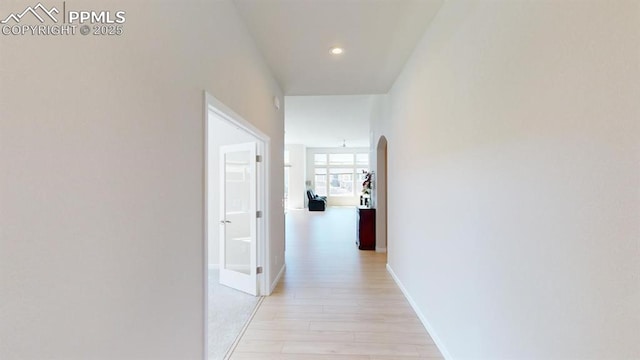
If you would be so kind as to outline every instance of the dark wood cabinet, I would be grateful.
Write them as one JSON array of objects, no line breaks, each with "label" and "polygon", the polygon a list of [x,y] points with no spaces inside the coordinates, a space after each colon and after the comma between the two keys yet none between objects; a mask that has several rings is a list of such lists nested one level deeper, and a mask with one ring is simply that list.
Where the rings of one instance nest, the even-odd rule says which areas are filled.
[{"label": "dark wood cabinet", "polygon": [[357,207],[358,218],[357,239],[357,244],[360,250],[375,250],[375,227],[376,229],[375,220],[375,209],[371,208],[363,207]]}]

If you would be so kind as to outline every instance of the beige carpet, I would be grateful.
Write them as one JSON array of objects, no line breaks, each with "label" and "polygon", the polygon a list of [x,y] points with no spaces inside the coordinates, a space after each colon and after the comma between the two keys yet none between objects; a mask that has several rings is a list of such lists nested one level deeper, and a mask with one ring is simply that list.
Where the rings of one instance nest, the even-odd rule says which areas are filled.
[{"label": "beige carpet", "polygon": [[259,302],[260,297],[255,297],[219,284],[219,271],[217,270],[209,270],[209,292],[208,296],[209,314],[209,328],[208,341],[209,349],[208,360],[223,360],[238,336],[251,316]]}]

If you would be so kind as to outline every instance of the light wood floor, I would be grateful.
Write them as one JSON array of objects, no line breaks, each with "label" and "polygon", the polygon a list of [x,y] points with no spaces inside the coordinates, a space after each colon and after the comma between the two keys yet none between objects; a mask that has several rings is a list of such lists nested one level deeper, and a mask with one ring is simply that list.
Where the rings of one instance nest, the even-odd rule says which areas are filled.
[{"label": "light wood floor", "polygon": [[352,208],[331,208],[324,212],[291,211],[287,214],[286,273],[273,294],[265,299],[231,357],[232,360],[252,359],[287,360],[335,360],[442,359],[441,355],[401,292],[385,269],[386,255],[369,251],[359,251],[355,245],[356,229],[356,210]]}]

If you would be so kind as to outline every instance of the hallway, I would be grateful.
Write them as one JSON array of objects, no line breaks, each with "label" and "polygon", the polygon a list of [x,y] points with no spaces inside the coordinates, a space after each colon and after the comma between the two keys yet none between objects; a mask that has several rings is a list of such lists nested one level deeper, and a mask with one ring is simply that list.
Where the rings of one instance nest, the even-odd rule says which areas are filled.
[{"label": "hallway", "polygon": [[443,358],[399,289],[385,269],[386,254],[358,250],[355,244],[356,230],[356,211],[352,208],[332,207],[325,212],[291,211],[286,216],[286,272],[273,294],[264,300],[230,359],[324,359],[338,360],[428,359]]}]

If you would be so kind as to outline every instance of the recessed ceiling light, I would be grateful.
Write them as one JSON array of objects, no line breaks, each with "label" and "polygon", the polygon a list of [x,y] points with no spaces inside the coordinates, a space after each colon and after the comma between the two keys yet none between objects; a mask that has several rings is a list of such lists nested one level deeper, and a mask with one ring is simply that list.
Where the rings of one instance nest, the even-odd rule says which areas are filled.
[{"label": "recessed ceiling light", "polygon": [[338,47],[334,47],[330,49],[331,54],[338,55],[343,53],[345,51],[342,48]]}]

